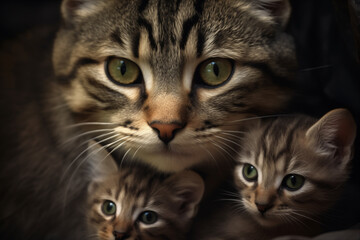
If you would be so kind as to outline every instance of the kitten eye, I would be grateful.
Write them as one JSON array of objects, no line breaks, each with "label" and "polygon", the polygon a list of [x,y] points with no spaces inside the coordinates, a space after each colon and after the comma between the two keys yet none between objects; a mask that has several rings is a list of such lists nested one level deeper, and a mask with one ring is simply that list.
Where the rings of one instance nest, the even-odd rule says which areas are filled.
[{"label": "kitten eye", "polygon": [[110,57],[106,62],[106,71],[108,78],[112,81],[117,84],[127,85],[135,83],[139,78],[140,72],[140,70],[138,66],[133,62],[127,59],[115,57]]},{"label": "kitten eye", "polygon": [[227,59],[215,58],[213,59],[209,59],[200,64],[199,73],[202,82],[210,86],[216,86],[220,85],[229,79],[233,71],[233,63],[229,60]]},{"label": "kitten eye", "polygon": [[257,180],[258,174],[256,169],[253,165],[249,164],[245,164],[243,168],[243,174],[244,178],[248,181],[255,181]]},{"label": "kitten eye", "polygon": [[106,200],[102,205],[101,209],[104,214],[108,216],[114,215],[116,212],[116,204],[113,202],[109,200]]},{"label": "kitten eye", "polygon": [[291,191],[295,191],[301,188],[303,185],[305,181],[305,179],[303,176],[295,174],[292,174],[285,176],[283,180],[282,186]]},{"label": "kitten eye", "polygon": [[148,225],[153,224],[158,220],[158,216],[157,213],[156,213],[152,211],[145,211],[141,213],[139,217],[139,221],[143,222],[143,223]]}]

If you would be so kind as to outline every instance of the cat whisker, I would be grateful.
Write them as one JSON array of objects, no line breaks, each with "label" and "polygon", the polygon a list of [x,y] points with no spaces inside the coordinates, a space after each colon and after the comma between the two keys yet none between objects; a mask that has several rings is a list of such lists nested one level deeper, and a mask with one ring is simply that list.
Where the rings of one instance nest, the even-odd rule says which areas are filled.
[{"label": "cat whisker", "polygon": [[93,144],[89,146],[78,155],[68,166],[65,170],[62,177],[60,181],[63,182],[65,177],[66,176],[68,172],[79,158],[84,154],[90,150],[92,148],[98,144],[102,143],[103,142],[107,141],[120,135],[121,134],[115,134],[111,136],[98,142]]},{"label": "cat whisker", "polygon": [[107,148],[112,146],[118,143],[121,142],[121,143],[117,146],[114,148],[109,152],[107,154],[104,158],[99,161],[97,165],[99,165],[108,157],[115,151],[119,148],[128,141],[123,141],[122,143],[121,141],[130,137],[128,136],[124,137],[123,137],[115,141],[104,146],[101,146],[102,148],[106,150]]},{"label": "cat whisker", "polygon": [[66,126],[65,128],[67,129],[68,128],[80,127],[85,126],[99,126],[103,125],[108,126],[114,126],[117,124],[105,122],[85,122],[83,123],[78,123]]},{"label": "cat whisker", "polygon": [[135,151],[131,159],[131,160],[135,159],[135,157],[138,152],[142,147],[143,146],[139,146]]},{"label": "cat whisker", "polygon": [[[215,136],[215,137],[231,143],[232,143],[237,146],[241,147],[241,144],[232,140],[219,136]],[[234,152],[238,152],[238,151],[229,146],[229,148],[231,148]]]},{"label": "cat whisker", "polygon": [[[106,139],[99,142],[93,144],[88,147],[88,150],[95,147],[96,146],[100,146],[100,148],[92,151],[80,162],[72,173],[68,181],[66,189],[64,196],[64,205],[66,204],[67,194],[67,193],[69,190],[72,180],[76,173],[79,169],[81,165],[82,165],[90,158],[102,150],[115,144],[123,140],[124,139],[129,138],[129,136],[126,136],[104,146],[100,145],[99,143],[110,139]],[[109,154],[104,157],[101,161],[103,161],[107,156],[111,154],[110,152]],[[117,136],[121,134],[117,134],[114,136],[112,136],[112,138]],[[74,163],[75,161],[71,162]]]},{"label": "cat whisker", "polygon": [[223,154],[224,151],[230,158],[231,159],[233,159],[234,156],[229,153],[228,151],[221,146],[215,142],[211,140],[210,139],[210,143],[217,147],[217,148],[221,150],[220,152],[222,156],[223,155],[225,157]]},{"label": "cat whisker", "polygon": [[[93,130],[85,132],[70,138],[64,142],[63,143],[64,145],[68,143],[73,141],[74,140],[82,137],[88,135],[96,133],[106,132],[110,132],[105,134],[109,135],[116,132],[114,131],[116,130],[110,129],[96,129],[98,130]],[[98,137],[92,138],[92,140],[100,137],[99,135]],[[87,142],[88,142],[88,140],[84,141]]]},{"label": "cat whisker", "polygon": [[229,133],[226,131],[222,132],[219,133],[225,135],[226,135],[234,138],[238,140],[242,140],[243,138],[234,134],[230,133]]},{"label": "cat whisker", "polygon": [[197,146],[199,146],[206,151],[209,155],[214,161],[210,161],[210,163],[214,164],[214,163],[218,166],[216,167],[220,167],[220,163],[219,165],[218,161],[208,149],[204,147],[201,141],[197,139],[195,139],[198,143],[199,141],[199,145]]},{"label": "cat whisker", "polygon": [[229,133],[233,133],[244,134],[245,132],[246,131],[234,130],[221,130],[221,132]]}]

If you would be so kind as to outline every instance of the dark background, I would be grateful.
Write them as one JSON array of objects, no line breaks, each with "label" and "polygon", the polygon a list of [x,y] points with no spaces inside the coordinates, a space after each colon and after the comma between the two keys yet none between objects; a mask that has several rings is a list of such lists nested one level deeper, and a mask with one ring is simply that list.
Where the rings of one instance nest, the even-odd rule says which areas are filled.
[{"label": "dark background", "polygon": [[[345,212],[344,216],[340,216],[339,211],[335,213],[337,220],[329,225],[332,230],[350,226],[354,223],[360,222],[360,206],[359,202],[360,188],[360,108],[360,50],[360,0],[292,0],[292,15],[287,30],[295,39],[299,67],[296,82],[296,87],[298,94],[289,110],[302,112],[319,117],[335,107],[344,107],[349,109],[355,117],[358,127],[358,135],[355,145],[355,157],[353,161],[353,172],[344,198],[354,200],[351,204],[344,204],[340,201],[341,209]],[[58,25],[60,21],[60,0],[18,0],[16,1],[0,1],[0,43],[16,38],[21,33],[28,31],[34,27],[49,25]]]}]

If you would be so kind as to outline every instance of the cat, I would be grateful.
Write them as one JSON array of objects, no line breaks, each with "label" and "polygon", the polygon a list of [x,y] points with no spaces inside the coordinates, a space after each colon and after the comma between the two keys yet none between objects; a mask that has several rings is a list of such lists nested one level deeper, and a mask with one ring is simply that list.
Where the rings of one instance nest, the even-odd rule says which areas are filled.
[{"label": "cat", "polygon": [[[329,112],[318,120],[308,116],[302,115],[284,116],[273,119],[268,118],[257,121],[250,127],[243,139],[242,150],[239,154],[234,172],[234,181],[235,189],[230,194],[230,201],[209,216],[205,215],[195,228],[194,239],[255,239],[270,239],[274,237],[287,234],[312,235],[320,233],[322,229],[321,217],[336,201],[349,174],[349,164],[352,157],[352,149],[356,133],[356,124],[350,112],[345,109],[336,109]],[[214,218],[210,225],[206,218]],[[205,224],[210,231],[202,230]]]},{"label": "cat", "polygon": [[[186,235],[191,223],[192,218],[196,215],[197,207],[204,193],[204,183],[201,177],[197,173],[187,170],[172,174],[161,173],[146,165],[137,163],[129,164],[123,164],[119,167],[106,151],[102,150],[103,154],[98,154],[93,164],[93,179],[88,188],[88,203],[86,212],[89,229],[87,236],[92,239],[111,240],[109,239],[122,240],[128,239],[157,240],[177,240],[186,239]],[[105,158],[100,156],[105,154]]]},{"label": "cat", "polygon": [[112,153],[118,161],[127,161],[133,157],[164,172],[175,172],[190,168],[201,172],[206,182],[206,190],[222,181],[231,170],[241,128],[241,120],[251,116],[271,114],[283,111],[292,96],[292,80],[297,65],[293,40],[284,30],[290,11],[290,6],[287,0],[225,0],[220,4],[216,0],[139,1],[91,0],[63,0],[61,6],[62,19],[60,28],[55,35],[53,31],[33,30],[22,36],[15,42],[2,45],[0,50],[1,128],[0,196],[0,238],[5,239],[72,239],[75,230],[83,228],[82,213],[77,211],[86,199],[87,186],[91,179],[86,170],[94,150],[86,144],[89,139],[95,139]]}]

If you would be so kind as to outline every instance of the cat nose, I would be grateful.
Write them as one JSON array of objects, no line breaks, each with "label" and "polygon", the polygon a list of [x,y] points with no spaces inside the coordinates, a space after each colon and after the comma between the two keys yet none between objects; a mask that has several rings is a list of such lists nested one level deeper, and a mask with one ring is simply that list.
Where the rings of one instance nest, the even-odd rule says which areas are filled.
[{"label": "cat nose", "polygon": [[129,238],[130,236],[127,232],[123,232],[113,231],[113,234],[115,238],[115,240],[124,240]]},{"label": "cat nose", "polygon": [[166,144],[168,144],[174,137],[177,131],[183,128],[185,126],[182,124],[177,122],[165,123],[158,121],[154,121],[149,124],[151,128],[153,128],[158,134],[159,139],[163,141]]},{"label": "cat nose", "polygon": [[265,204],[255,203],[259,212],[263,215],[266,214],[264,213],[273,207],[273,205],[271,204]]}]

